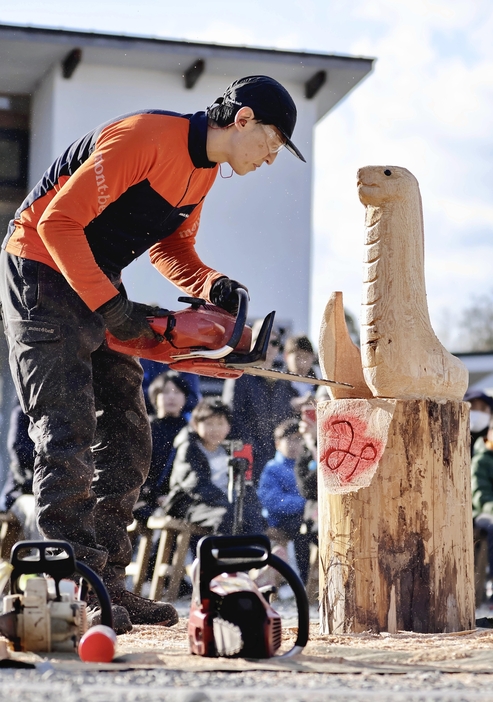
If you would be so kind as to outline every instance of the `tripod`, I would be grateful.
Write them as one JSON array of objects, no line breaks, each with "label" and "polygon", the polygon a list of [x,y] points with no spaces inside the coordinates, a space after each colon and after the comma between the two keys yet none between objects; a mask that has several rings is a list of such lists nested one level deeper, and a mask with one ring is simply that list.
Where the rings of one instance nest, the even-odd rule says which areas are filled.
[{"label": "tripod", "polygon": [[229,441],[224,444],[229,456],[228,465],[228,502],[234,506],[232,535],[244,534],[244,510],[245,492],[246,486],[252,484],[252,469],[253,463],[252,452],[252,448],[250,444],[244,444],[240,441]]}]

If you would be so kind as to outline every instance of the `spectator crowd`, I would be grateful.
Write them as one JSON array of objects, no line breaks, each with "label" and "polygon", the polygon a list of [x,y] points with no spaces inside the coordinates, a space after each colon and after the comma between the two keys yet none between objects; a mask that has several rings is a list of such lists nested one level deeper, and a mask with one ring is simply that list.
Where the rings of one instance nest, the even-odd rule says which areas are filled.
[{"label": "spectator crowd", "polygon": [[[289,540],[293,543],[297,569],[305,583],[308,577],[310,544],[317,542],[315,385],[246,375],[224,382],[221,396],[207,392],[207,382],[192,374],[178,373],[157,362],[141,360],[144,371],[143,389],[149,414],[153,447],[150,469],[134,510],[135,519],[143,525],[153,513],[165,514],[207,529],[216,534],[251,533],[268,533],[276,552],[287,558],[285,547]],[[40,538],[36,528],[32,482],[34,460],[33,445],[28,433],[28,420],[17,404],[12,413],[8,440],[10,471],[0,499],[0,509],[13,511],[20,523],[26,538]],[[280,331],[273,330],[264,367],[283,369],[309,377],[316,377],[316,359],[311,342],[305,335],[283,337]],[[234,446],[249,460],[243,464],[244,480],[241,484],[234,469]],[[253,324],[254,339],[260,328],[260,324]],[[239,499],[242,504],[241,512],[237,508]]]},{"label": "spectator crowd", "polygon": [[[150,469],[134,510],[135,519],[144,525],[152,514],[164,514],[210,530],[214,534],[265,533],[270,537],[274,552],[287,560],[286,544],[292,541],[298,573],[306,584],[308,577],[311,544],[317,544],[318,535],[317,502],[317,442],[316,399],[326,399],[325,389],[308,384],[248,375],[223,382],[221,395],[208,391],[207,381],[196,375],[176,372],[157,362],[141,360],[144,371],[143,390],[149,414],[153,447]],[[493,397],[480,390],[469,390],[464,398],[470,405],[472,507],[476,541],[482,537],[487,542],[488,560],[487,577],[493,581]],[[35,506],[32,491],[34,463],[33,444],[28,434],[29,421],[17,402],[12,411],[7,440],[10,464],[7,478],[0,496],[0,510],[14,514],[22,528],[24,539],[41,539],[36,524]],[[305,335],[283,337],[279,330],[273,330],[264,367],[282,369],[308,377],[317,377],[316,357],[310,339]],[[248,457],[243,488],[239,495],[237,475],[234,469],[234,447],[241,448],[240,455]],[[254,323],[253,336],[260,331],[260,324]],[[242,500],[242,509],[238,518],[237,500]],[[268,584],[260,577],[259,584]]]}]

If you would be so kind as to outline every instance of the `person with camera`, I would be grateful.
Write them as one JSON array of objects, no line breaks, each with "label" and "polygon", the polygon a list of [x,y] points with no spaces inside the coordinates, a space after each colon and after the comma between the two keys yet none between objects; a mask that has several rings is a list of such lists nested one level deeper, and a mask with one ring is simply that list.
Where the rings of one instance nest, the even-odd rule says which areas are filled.
[{"label": "person with camera", "polygon": [[[160,501],[164,513],[202,527],[210,528],[212,533],[232,534],[234,521],[234,502],[228,500],[229,466],[231,458],[225,447],[224,443],[231,430],[231,415],[229,407],[218,398],[206,397],[198,403],[192,412],[190,425],[182,430],[175,440],[176,453],[169,481],[170,489],[169,494]],[[262,520],[258,521],[258,513],[250,508],[251,502],[247,500],[244,506],[242,532],[247,533],[258,533],[262,526]]]}]

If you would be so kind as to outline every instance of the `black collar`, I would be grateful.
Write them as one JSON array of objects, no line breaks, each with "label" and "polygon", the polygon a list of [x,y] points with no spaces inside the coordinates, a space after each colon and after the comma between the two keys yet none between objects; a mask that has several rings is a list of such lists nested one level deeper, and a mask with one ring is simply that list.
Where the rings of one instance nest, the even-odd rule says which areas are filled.
[{"label": "black collar", "polygon": [[192,115],[184,115],[190,120],[190,126],[188,140],[188,148],[193,163],[196,168],[214,168],[217,164],[208,160],[206,148],[208,123],[208,118],[205,112],[198,112]]}]

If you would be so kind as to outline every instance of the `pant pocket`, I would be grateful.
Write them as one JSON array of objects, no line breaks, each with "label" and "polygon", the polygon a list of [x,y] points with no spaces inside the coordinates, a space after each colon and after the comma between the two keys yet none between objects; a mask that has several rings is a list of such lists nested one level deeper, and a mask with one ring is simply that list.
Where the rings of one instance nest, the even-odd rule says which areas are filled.
[{"label": "pant pocket", "polygon": [[22,301],[26,309],[31,312],[37,307],[39,298],[39,265],[37,261],[26,259],[21,259],[19,266],[22,284]]},{"label": "pant pocket", "polygon": [[8,320],[10,340],[10,363],[13,378],[22,409],[26,414],[31,414],[35,406],[42,407],[44,401],[57,397],[57,390],[60,371],[60,326],[44,320]]}]

